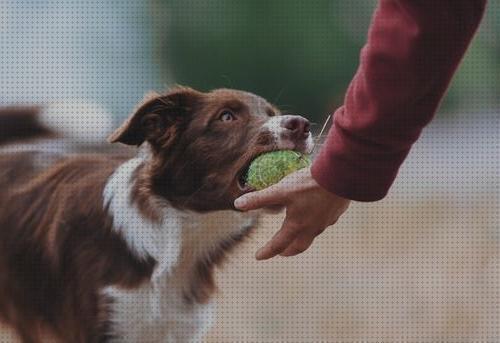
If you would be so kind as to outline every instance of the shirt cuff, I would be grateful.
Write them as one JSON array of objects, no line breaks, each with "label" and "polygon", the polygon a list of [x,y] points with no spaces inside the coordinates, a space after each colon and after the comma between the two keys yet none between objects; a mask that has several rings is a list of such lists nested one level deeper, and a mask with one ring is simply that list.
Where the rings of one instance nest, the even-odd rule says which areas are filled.
[{"label": "shirt cuff", "polygon": [[367,202],[380,200],[386,196],[397,174],[400,167],[408,153],[409,149],[395,153],[387,154],[370,147],[370,142],[363,142],[351,136],[336,124],[330,130],[321,150],[315,158],[311,168],[312,176],[319,185],[328,191],[342,197],[353,200]]}]

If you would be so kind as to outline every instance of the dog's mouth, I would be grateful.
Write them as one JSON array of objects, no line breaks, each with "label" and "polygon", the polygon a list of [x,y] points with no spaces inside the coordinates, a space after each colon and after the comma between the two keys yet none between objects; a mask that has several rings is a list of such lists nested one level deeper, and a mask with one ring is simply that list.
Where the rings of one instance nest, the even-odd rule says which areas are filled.
[{"label": "dog's mouth", "polygon": [[276,147],[277,146],[273,146],[268,148],[262,149],[254,153],[245,161],[243,165],[239,170],[236,175],[236,179],[239,191],[243,194],[256,190],[251,186],[247,184],[247,179],[250,166],[253,161],[259,156],[265,153],[267,153],[272,151],[281,150]]},{"label": "dog's mouth", "polygon": [[250,165],[248,165],[239,172],[239,175],[237,179],[238,186],[241,191],[248,191],[250,187],[246,182],[249,166]]},{"label": "dog's mouth", "polygon": [[253,161],[260,155],[274,151],[285,150],[291,150],[306,154],[310,153],[311,147],[304,143],[300,145],[296,144],[293,146],[279,146],[275,144],[262,149],[254,153],[247,159],[245,161],[242,166],[236,174],[236,179],[237,187],[239,191],[240,195],[250,192],[255,191],[253,187],[247,184],[247,178],[250,166]]},{"label": "dog's mouth", "polygon": [[[256,190],[253,187],[247,184],[247,179],[250,166],[253,161],[259,156],[266,153],[274,151],[283,150],[276,147],[273,147],[268,149],[262,150],[254,154],[247,159],[236,175],[237,185],[242,194],[254,191]],[[297,151],[301,151],[298,148]]]},{"label": "dog's mouth", "polygon": [[255,190],[251,187],[251,186],[247,184],[247,178],[249,169],[252,162],[255,158],[261,154],[260,152],[260,154],[256,154],[247,160],[243,166],[238,172],[236,178],[238,187],[242,194],[250,192]]}]

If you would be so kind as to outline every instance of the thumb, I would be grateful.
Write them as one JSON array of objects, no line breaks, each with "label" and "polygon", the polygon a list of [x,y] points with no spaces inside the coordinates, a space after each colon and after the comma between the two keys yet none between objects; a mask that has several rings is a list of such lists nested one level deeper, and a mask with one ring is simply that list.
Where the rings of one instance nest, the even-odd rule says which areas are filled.
[{"label": "thumb", "polygon": [[250,192],[243,195],[236,199],[234,203],[235,208],[246,211],[276,205],[284,205],[286,200],[282,189],[278,184],[269,187],[259,191]]}]

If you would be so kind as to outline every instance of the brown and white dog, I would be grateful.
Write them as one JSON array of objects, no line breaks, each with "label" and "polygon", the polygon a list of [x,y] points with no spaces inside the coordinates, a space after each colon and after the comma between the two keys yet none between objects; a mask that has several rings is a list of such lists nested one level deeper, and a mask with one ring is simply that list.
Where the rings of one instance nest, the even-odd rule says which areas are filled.
[{"label": "brown and white dog", "polygon": [[[233,200],[249,190],[241,180],[250,161],[263,152],[280,149],[293,149],[306,152],[313,148],[307,120],[298,116],[281,116],[278,110],[262,98],[250,93],[225,89],[204,93],[187,88],[176,88],[165,94],[149,96],[123,125],[110,136],[110,141],[140,147],[137,155],[131,158],[121,154],[74,154],[10,150],[0,156],[0,321],[14,328],[24,342],[42,342],[45,336],[59,342],[189,342],[199,340],[213,321],[214,307],[210,300],[215,287],[212,276],[213,268],[230,248],[240,241],[256,223],[259,212],[242,213],[233,209]],[[51,134],[35,124],[37,112],[33,110],[24,116],[0,114],[0,126],[22,120],[26,126],[13,124],[0,134],[19,138]]]}]

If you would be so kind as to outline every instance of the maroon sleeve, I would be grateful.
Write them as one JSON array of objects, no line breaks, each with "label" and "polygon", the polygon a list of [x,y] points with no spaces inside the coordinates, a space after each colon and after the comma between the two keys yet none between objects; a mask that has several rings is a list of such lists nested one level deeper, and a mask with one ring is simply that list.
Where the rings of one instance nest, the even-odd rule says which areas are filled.
[{"label": "maroon sleeve", "polygon": [[374,201],[383,198],[387,193],[412,145],[418,138],[423,128],[432,118],[464,53],[480,22],[487,0],[381,0],[372,20],[367,42],[361,53],[359,68],[347,91],[344,105],[335,112],[333,125],[312,167],[312,176],[322,187],[342,197],[360,201]]}]

